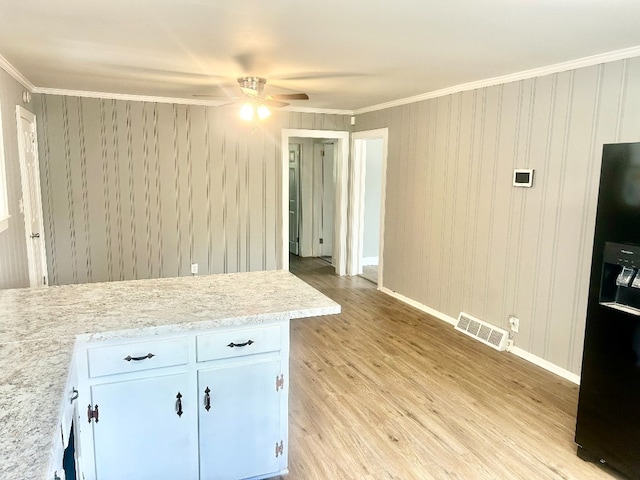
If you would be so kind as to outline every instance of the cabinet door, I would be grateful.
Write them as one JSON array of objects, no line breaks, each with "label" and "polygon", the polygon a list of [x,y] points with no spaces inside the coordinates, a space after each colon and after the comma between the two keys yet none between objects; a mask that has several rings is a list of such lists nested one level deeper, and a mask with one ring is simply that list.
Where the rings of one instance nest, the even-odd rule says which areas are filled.
[{"label": "cabinet door", "polygon": [[[200,480],[236,480],[279,472],[283,456],[280,452],[276,453],[276,444],[280,445],[280,403],[286,389],[276,390],[276,379],[281,370],[280,359],[268,361],[201,370],[197,373],[200,397],[199,418],[200,471]],[[210,389],[210,409],[206,410],[205,389]]]},{"label": "cabinet door", "polygon": [[[197,405],[189,388],[188,374],[184,373],[91,386],[92,403],[99,407],[99,421],[93,424],[93,429],[96,475],[97,480],[132,480],[174,478],[197,479],[197,438],[195,432]],[[178,415],[179,406],[177,396],[180,391],[182,414]]]}]

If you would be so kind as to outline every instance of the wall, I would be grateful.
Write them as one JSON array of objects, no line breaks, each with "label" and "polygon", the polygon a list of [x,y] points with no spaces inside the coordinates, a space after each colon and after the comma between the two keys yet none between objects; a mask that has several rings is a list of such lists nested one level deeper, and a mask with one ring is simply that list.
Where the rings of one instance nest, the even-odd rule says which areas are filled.
[{"label": "wall", "polygon": [[366,139],[365,144],[366,152],[364,212],[363,233],[363,250],[362,257],[376,260],[367,264],[378,264],[379,251],[381,200],[383,150],[383,139]]},{"label": "wall", "polygon": [[[357,116],[357,130],[389,127],[389,137],[384,250],[384,283],[387,288],[456,319],[460,310],[507,329],[507,314],[516,314],[522,321],[515,345],[574,374],[580,370],[602,143],[640,141],[640,57],[474,90]],[[511,187],[512,170],[517,167],[536,169],[533,189]]]},{"label": "wall", "polygon": [[2,131],[4,139],[5,161],[8,197],[8,204],[10,217],[8,229],[0,234],[0,289],[24,287],[29,287],[29,282],[24,217],[20,210],[20,201],[22,194],[17,134],[16,105],[20,105],[33,112],[32,105],[23,104],[22,99],[23,87],[3,70],[0,68],[0,104],[2,115]]},{"label": "wall", "polygon": [[41,106],[40,159],[43,178],[43,203],[51,284],[59,284],[189,275],[191,263],[199,263],[199,274],[276,269],[281,255],[280,217],[282,165],[279,143],[281,128],[349,130],[349,116],[277,112],[260,126],[247,125],[238,119],[236,109],[55,96],[45,95]]}]

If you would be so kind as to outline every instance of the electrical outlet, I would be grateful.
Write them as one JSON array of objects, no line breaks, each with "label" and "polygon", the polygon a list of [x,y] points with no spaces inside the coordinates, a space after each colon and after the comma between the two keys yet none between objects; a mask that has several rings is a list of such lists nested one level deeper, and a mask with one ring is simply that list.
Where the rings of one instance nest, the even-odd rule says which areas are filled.
[{"label": "electrical outlet", "polygon": [[516,316],[510,315],[508,319],[509,326],[511,331],[515,333],[519,333],[519,320]]},{"label": "electrical outlet", "polygon": [[192,263],[191,266],[191,273],[193,274],[197,274],[198,272],[198,264],[196,263]]}]

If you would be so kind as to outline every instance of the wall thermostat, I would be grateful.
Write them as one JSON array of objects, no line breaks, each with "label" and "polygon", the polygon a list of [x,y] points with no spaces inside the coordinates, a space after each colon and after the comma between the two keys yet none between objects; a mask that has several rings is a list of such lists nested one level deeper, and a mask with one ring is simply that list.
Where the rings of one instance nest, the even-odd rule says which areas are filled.
[{"label": "wall thermostat", "polygon": [[513,186],[520,187],[532,187],[533,179],[534,169],[514,169],[513,180]]}]

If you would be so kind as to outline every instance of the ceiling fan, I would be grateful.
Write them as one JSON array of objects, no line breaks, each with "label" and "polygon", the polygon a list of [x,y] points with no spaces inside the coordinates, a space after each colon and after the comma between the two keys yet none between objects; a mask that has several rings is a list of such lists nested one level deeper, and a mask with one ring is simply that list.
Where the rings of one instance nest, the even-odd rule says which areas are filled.
[{"label": "ceiling fan", "polygon": [[241,118],[247,121],[253,120],[255,113],[261,121],[271,115],[270,107],[280,108],[290,104],[284,100],[308,100],[309,96],[305,93],[277,94],[266,95],[263,93],[266,82],[266,78],[254,76],[246,76],[237,79],[240,89],[247,98],[241,108],[240,113]]},{"label": "ceiling fan", "polygon": [[263,91],[267,80],[265,78],[253,76],[239,77],[237,80],[241,90],[244,94],[252,99],[256,99],[266,105],[276,107],[283,107],[289,105],[288,100],[309,100],[309,96],[305,93],[279,94],[264,95]]},{"label": "ceiling fan", "polygon": [[[237,78],[238,85],[245,97],[243,102],[242,98],[235,99],[227,105],[237,103],[242,101],[243,104],[240,111],[240,116],[245,120],[249,121],[253,119],[255,114],[261,120],[271,115],[269,107],[276,108],[280,108],[289,105],[289,101],[296,100],[309,100],[307,93],[271,94],[264,94],[264,88],[267,81],[264,77],[250,76],[246,76]],[[193,95],[196,96],[209,96],[207,95]]]}]

